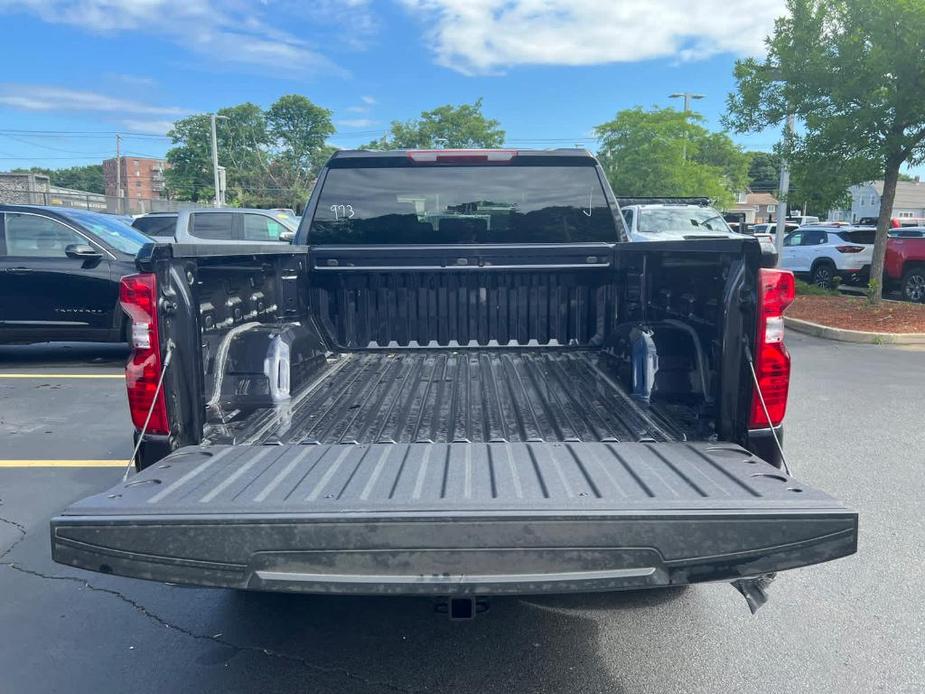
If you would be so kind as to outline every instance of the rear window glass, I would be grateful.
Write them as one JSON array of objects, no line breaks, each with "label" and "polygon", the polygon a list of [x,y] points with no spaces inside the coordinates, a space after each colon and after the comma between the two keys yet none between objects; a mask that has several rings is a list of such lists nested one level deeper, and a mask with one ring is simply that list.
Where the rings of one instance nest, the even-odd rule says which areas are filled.
[{"label": "rear window glass", "polygon": [[171,237],[174,235],[177,222],[177,217],[173,216],[165,216],[163,217],[142,217],[134,220],[131,225],[148,236],[163,237]]},{"label": "rear window glass", "polygon": [[206,213],[195,213],[191,214],[191,234],[199,238],[225,240],[231,240],[233,237],[233,215],[229,213],[211,212]]},{"label": "rear window glass", "polygon": [[863,230],[847,231],[837,232],[837,236],[843,240],[851,243],[864,244],[873,244],[875,241],[876,229]]},{"label": "rear window glass", "polygon": [[603,187],[594,167],[556,166],[424,166],[403,168],[349,168],[328,170],[309,231],[309,244],[422,244],[614,242],[618,239],[614,216],[605,199]]}]

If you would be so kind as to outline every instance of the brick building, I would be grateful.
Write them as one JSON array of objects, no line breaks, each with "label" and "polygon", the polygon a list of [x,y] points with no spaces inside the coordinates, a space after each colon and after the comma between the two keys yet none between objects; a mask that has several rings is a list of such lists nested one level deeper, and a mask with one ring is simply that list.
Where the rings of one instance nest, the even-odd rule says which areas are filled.
[{"label": "brick building", "polygon": [[[108,159],[103,162],[103,169],[106,195],[115,197],[119,188],[116,179],[117,167],[120,169],[122,197],[128,200],[155,200],[161,198],[165,188],[164,171],[167,165],[164,160],[127,156],[122,156],[118,167],[116,158]],[[134,205],[128,204],[127,208],[134,209]]]}]

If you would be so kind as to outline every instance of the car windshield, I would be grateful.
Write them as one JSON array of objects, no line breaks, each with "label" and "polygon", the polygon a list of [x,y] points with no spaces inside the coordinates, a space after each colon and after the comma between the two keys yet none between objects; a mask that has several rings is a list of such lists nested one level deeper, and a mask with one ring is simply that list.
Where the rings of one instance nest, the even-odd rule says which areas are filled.
[{"label": "car windshield", "polygon": [[658,207],[654,208],[641,208],[638,213],[637,229],[641,232],[650,233],[675,232],[693,233],[702,232],[721,232],[728,233],[732,231],[720,213],[709,207]]},{"label": "car windshield", "polygon": [[618,239],[615,218],[607,202],[596,168],[589,166],[513,166],[462,166],[331,169],[326,176],[309,232],[309,243],[317,244],[439,244],[614,241]]},{"label": "car windshield", "polygon": [[150,242],[149,238],[134,228],[115,217],[98,213],[76,210],[70,210],[65,215],[92,233],[102,242],[123,253],[130,255],[136,255],[143,245]]}]

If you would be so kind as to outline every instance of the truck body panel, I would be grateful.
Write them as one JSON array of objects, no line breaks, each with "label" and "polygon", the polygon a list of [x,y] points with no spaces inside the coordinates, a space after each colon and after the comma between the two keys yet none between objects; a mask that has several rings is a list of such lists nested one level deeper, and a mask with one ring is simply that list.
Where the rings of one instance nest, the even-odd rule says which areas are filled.
[{"label": "truck body panel", "polygon": [[[573,153],[510,155],[512,171],[497,176],[500,192],[431,211],[432,191],[411,196],[415,159],[401,154],[346,153],[335,158],[319,179],[296,239],[304,243],[319,201],[325,206],[323,237],[343,241],[305,246],[147,246],[137,261],[156,293],[156,339],[165,362],[163,389],[169,433],[139,436],[138,475],[109,491],[75,504],[52,521],[53,557],[64,564],[154,580],[266,590],[403,594],[503,594],[653,587],[716,580],[738,581],[851,554],[856,549],[857,515],[781,470],[780,426],[755,425],[751,361],[771,324],[761,300],[770,285],[760,284],[761,247],[751,238],[623,244],[619,208],[592,157]],[[505,201],[530,187],[532,166],[550,166],[539,195],[556,198],[545,186],[565,175],[575,202],[534,209],[527,193],[514,204]],[[361,179],[378,190],[367,206],[340,189],[330,206],[322,191],[328,173],[348,168],[338,185]],[[505,234],[526,235],[533,224],[543,225],[543,242],[505,242]],[[403,243],[381,243],[380,219],[398,233],[414,233]],[[460,186],[489,186],[466,165]],[[404,171],[400,187],[381,171],[393,166]],[[395,201],[417,212],[395,214]]]}]

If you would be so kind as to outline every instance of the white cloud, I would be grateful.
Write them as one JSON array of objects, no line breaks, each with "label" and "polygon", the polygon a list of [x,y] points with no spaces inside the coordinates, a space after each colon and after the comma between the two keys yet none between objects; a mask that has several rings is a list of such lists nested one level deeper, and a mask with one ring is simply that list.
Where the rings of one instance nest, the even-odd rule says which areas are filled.
[{"label": "white cloud", "polygon": [[[277,75],[303,77],[319,73],[343,75],[344,71],[302,39],[287,31],[275,28],[263,15],[278,16],[269,3],[250,0],[0,0],[0,12],[28,12],[49,23],[70,24],[96,33],[136,32],[161,36],[174,43],[182,49],[196,52],[207,64],[247,66]],[[356,0],[332,0],[353,8]]]},{"label": "white cloud", "polygon": [[772,31],[774,19],[784,13],[785,0],[700,0],[696,3],[677,0],[470,0],[402,0],[429,28],[426,40],[433,47],[439,64],[467,74],[492,73],[517,65],[588,65],[672,57],[687,60],[702,59],[718,53],[748,55],[762,53],[764,37]]},{"label": "white cloud", "polygon": [[373,105],[377,103],[377,101],[374,97],[366,95],[360,97],[361,101],[368,105]]},{"label": "white cloud", "polygon": [[180,108],[151,105],[132,100],[113,97],[100,93],[39,85],[9,84],[0,84],[0,104],[21,110],[119,113],[168,116],[173,115],[180,116],[188,111]]},{"label": "white cloud", "polygon": [[366,113],[370,110],[368,106],[351,106],[344,109],[348,112],[353,113]]},{"label": "white cloud", "polygon": [[173,128],[174,122],[169,120],[122,119],[121,124],[126,130],[131,132],[158,135],[164,135]]},{"label": "white cloud", "polygon": [[380,121],[366,118],[359,118],[355,119],[349,119],[337,120],[336,124],[340,126],[356,128],[366,128],[378,125]]}]

